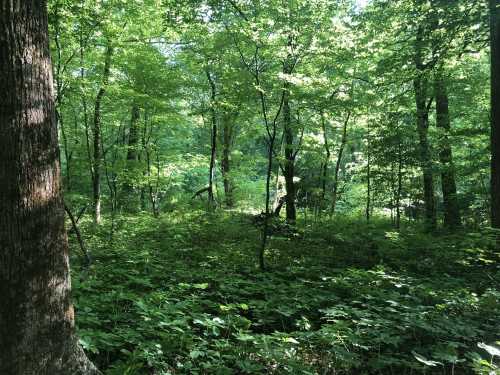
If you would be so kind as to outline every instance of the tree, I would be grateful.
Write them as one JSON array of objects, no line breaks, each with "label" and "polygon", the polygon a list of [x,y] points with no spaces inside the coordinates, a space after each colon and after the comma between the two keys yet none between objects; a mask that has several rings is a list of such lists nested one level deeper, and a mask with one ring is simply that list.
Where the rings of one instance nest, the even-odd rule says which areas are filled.
[{"label": "tree", "polygon": [[445,47],[446,31],[455,31],[451,29],[447,30],[447,26],[440,26],[449,20],[441,19],[440,14],[446,10],[450,13],[455,10],[450,7],[446,8],[442,0],[434,0],[431,4],[430,26],[431,30],[433,60],[436,65],[434,68],[434,92],[436,115],[436,125],[440,132],[438,141],[439,145],[439,157],[441,173],[441,188],[443,197],[444,215],[444,226],[450,229],[456,228],[460,226],[461,222],[456,183],[452,149],[450,140],[451,136],[451,124],[449,110],[448,86],[445,62]]},{"label": "tree", "polygon": [[209,70],[207,70],[206,73],[210,86],[210,102],[211,136],[211,148],[209,169],[208,190],[208,204],[211,209],[215,208],[214,185],[215,164],[216,160],[217,136],[217,118],[215,106],[216,106],[216,102],[217,92],[215,83],[213,78]]},{"label": "tree", "polygon": [[351,116],[351,112],[348,112],[344,121],[342,128],[342,134],[340,143],[337,155],[337,158],[335,166],[333,183],[331,209],[330,214],[332,217],[335,213],[336,205],[338,200],[339,194],[339,186],[340,170],[342,163],[342,159],[344,150],[347,143],[348,127],[349,120]]},{"label": "tree", "polygon": [[433,230],[436,226],[436,209],[434,192],[433,169],[432,161],[428,136],[429,122],[429,110],[432,98],[428,100],[428,82],[423,61],[424,39],[424,30],[423,26],[419,25],[416,32],[415,49],[415,54],[414,58],[415,62],[416,74],[414,80],[414,88],[416,105],[417,119],[417,127],[419,138],[420,156],[423,178],[423,185],[425,212],[425,219],[427,228]]},{"label": "tree", "polygon": [[70,299],[70,281],[67,238],[64,226],[64,210],[61,187],[55,106],[53,95],[51,63],[49,50],[46,2],[13,0],[0,2],[0,76],[4,91],[0,108],[0,181],[0,210],[2,214],[0,218],[0,293],[2,297],[0,308],[0,373],[12,375],[36,375],[40,374],[61,375],[79,374],[83,375],[99,373],[83,352],[74,333],[74,314]]},{"label": "tree", "polygon": [[450,129],[451,125],[449,113],[449,104],[445,78],[443,74],[442,68],[438,68],[434,80],[434,93],[436,104],[436,125],[442,131],[440,139],[440,146],[439,157],[441,165],[441,183],[443,196],[444,210],[444,226],[451,229],[458,228],[461,224],[460,214],[455,177],[455,170],[453,162],[452,151],[450,140]]},{"label": "tree", "polygon": [[237,111],[226,110],[222,115],[221,142],[222,149],[221,164],[221,172],[223,180],[223,184],[224,190],[226,207],[231,208],[235,205],[233,193],[234,189],[234,180],[231,176],[231,159],[230,155],[235,136],[235,125],[234,123],[238,115]]},{"label": "tree", "polygon": [[500,44],[500,0],[490,0],[490,30],[491,60],[491,225],[495,228],[500,228]]},{"label": "tree", "polygon": [[[282,110],[283,114],[283,130],[285,145],[284,153],[285,157],[283,172],[285,181],[286,193],[285,199],[286,203],[286,219],[289,224],[294,225],[296,220],[296,211],[295,202],[296,196],[294,180],[295,172],[294,130],[292,126],[291,110],[290,105],[290,84],[286,79],[283,85],[283,106]],[[283,74],[288,75],[292,73],[293,68],[290,64],[291,57],[288,55],[283,65]],[[288,45],[292,45],[290,41]]]},{"label": "tree", "polygon": [[122,203],[125,207],[133,210],[137,209],[137,206],[134,191],[135,187],[133,183],[133,176],[138,173],[139,151],[139,136],[140,131],[139,127],[140,113],[140,107],[135,103],[133,103],[131,109],[131,113],[128,137],[128,143],[126,157],[126,168],[127,174],[123,188],[124,198]]},{"label": "tree", "polygon": [[94,211],[94,220],[97,225],[101,222],[101,175],[102,153],[102,143],[101,139],[102,135],[101,124],[101,107],[102,99],[105,95],[109,80],[111,60],[113,52],[113,48],[109,39],[106,48],[104,68],[101,87],[100,87],[95,100],[93,129],[93,174],[92,179]]}]

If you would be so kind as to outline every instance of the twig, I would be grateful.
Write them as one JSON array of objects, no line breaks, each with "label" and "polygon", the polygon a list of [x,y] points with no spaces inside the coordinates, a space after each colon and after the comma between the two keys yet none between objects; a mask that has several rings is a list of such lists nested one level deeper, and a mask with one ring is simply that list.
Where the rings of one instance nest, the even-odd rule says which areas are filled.
[{"label": "twig", "polygon": [[85,247],[81,234],[81,233],[78,227],[74,216],[68,206],[64,202],[64,207],[65,211],[70,219],[71,223],[72,223],[72,227],[75,233],[86,262],[85,267],[89,268],[92,262],[92,260],[90,254]]}]

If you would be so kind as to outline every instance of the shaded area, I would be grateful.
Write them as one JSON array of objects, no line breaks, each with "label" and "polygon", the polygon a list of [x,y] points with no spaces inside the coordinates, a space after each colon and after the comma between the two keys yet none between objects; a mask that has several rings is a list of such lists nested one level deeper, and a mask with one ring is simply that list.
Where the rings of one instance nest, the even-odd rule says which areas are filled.
[{"label": "shaded area", "polygon": [[[254,262],[259,231],[247,216],[193,213],[164,215],[158,223],[145,215],[123,218],[117,225],[117,243],[107,243],[107,221],[101,229],[101,234],[86,236],[96,258],[87,281],[80,285],[76,272],[74,278],[79,334],[86,350],[107,374],[215,373],[340,374],[380,373],[385,374],[428,373],[469,373],[487,353],[476,345],[481,342],[492,343],[498,339],[498,323],[500,319],[499,268],[494,262],[494,239],[487,232],[462,234],[460,238],[456,236],[429,237],[414,229],[398,233],[391,231],[390,223],[376,222],[370,225],[345,219],[303,230],[291,237],[276,233],[271,237],[268,252],[269,270],[263,273],[256,271]],[[428,361],[439,362],[443,365],[428,366],[416,359],[416,355]]]}]

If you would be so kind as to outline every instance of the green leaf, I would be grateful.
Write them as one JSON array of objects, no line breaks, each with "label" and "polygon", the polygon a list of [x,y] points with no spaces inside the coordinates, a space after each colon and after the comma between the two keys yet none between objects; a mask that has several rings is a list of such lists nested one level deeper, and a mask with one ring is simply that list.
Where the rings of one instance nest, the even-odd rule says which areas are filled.
[{"label": "green leaf", "polygon": [[189,354],[190,358],[195,359],[204,356],[204,352],[200,351],[200,350],[195,349],[191,351],[190,352]]},{"label": "green leaf", "polygon": [[291,337],[288,337],[284,339],[284,343],[285,342],[296,344],[299,344],[299,340],[298,342],[295,338]]},{"label": "green leaf", "polygon": [[200,284],[195,284],[192,286],[196,289],[199,289],[204,290],[208,288],[209,284],[207,283],[198,283]]}]

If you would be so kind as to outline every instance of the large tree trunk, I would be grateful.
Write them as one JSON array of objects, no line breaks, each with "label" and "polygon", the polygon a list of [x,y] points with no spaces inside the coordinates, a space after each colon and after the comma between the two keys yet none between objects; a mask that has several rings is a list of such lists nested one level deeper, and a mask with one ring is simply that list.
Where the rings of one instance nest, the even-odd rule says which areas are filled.
[{"label": "large tree trunk", "polygon": [[490,19],[491,41],[491,225],[495,228],[500,228],[500,0],[490,0]]},{"label": "large tree trunk", "polygon": [[98,373],[78,345],[74,332],[73,308],[70,302],[70,280],[67,239],[65,230],[56,123],[52,84],[51,62],[49,53],[46,2],[30,0],[3,0],[0,4],[0,80],[3,92],[0,101],[0,229],[0,294],[2,298],[0,305],[0,374],[11,375],[85,375]]},{"label": "large tree trunk", "polygon": [[434,94],[436,102],[436,126],[441,129],[440,146],[439,157],[441,165],[441,180],[444,208],[444,226],[451,229],[461,226],[461,222],[455,178],[455,173],[452,155],[452,150],[449,138],[450,136],[450,126],[448,96],[443,74],[440,68],[435,76],[434,89]]},{"label": "large tree trunk", "polygon": [[436,215],[432,163],[428,138],[429,118],[429,111],[427,103],[427,80],[424,76],[424,66],[422,60],[423,38],[423,28],[419,26],[417,32],[415,47],[415,56],[416,76],[414,79],[414,86],[417,116],[417,128],[419,139],[420,157],[420,161],[423,174],[423,185],[425,212],[425,223],[428,230],[433,230],[436,226]]},{"label": "large tree trunk", "polygon": [[94,214],[94,223],[99,224],[101,220],[101,189],[100,185],[101,179],[101,175],[100,171],[102,162],[101,143],[101,104],[107,88],[110,74],[111,56],[112,58],[113,49],[110,41],[108,40],[105,57],[105,62],[104,66],[102,83],[96,97],[94,111],[93,138],[93,192]]}]

